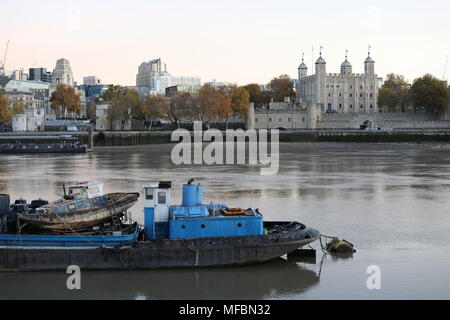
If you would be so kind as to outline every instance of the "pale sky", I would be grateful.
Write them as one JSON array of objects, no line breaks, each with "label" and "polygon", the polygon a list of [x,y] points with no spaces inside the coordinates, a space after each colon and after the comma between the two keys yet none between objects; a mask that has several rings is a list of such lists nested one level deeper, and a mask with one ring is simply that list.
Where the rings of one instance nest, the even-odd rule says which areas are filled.
[{"label": "pale sky", "polygon": [[[272,78],[284,73],[296,78],[303,51],[310,74],[313,70],[311,52],[314,45],[314,62],[318,56],[319,47],[323,45],[323,56],[327,62],[327,72],[338,72],[347,48],[354,73],[362,73],[368,45],[372,46],[372,56],[376,63],[376,71],[381,78],[392,72],[404,75],[410,81],[428,72],[442,80],[447,57],[450,53],[450,0],[444,0],[357,0],[342,1],[262,0],[100,0],[80,1],[18,0],[10,1],[0,0],[0,60],[2,60],[7,40],[11,40],[6,66],[7,70],[35,67],[45,67],[52,71],[57,59],[63,57],[69,59],[76,79],[81,84],[83,76],[96,75],[106,83],[134,85],[138,66],[145,61],[161,57],[173,76],[200,76],[203,82],[215,80],[244,84],[253,82],[266,83]],[[446,79],[450,77],[450,69],[447,65]]]}]

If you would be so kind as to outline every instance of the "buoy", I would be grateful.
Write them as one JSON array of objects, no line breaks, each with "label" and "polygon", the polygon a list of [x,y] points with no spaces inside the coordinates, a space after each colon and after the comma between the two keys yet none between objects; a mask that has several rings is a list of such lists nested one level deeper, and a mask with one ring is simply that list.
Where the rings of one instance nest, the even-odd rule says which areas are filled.
[{"label": "buoy", "polygon": [[336,237],[335,236],[327,245],[326,250],[331,253],[355,253],[356,251],[353,244],[349,242],[344,239],[342,240]]}]

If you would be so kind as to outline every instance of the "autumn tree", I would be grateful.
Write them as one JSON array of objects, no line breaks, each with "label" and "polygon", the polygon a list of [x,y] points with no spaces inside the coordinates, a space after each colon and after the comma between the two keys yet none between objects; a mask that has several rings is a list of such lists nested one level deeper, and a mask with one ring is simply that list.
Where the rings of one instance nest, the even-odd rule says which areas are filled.
[{"label": "autumn tree", "polygon": [[12,104],[11,111],[12,115],[21,114],[25,113],[26,106],[25,105],[23,102],[15,101]]},{"label": "autumn tree", "polygon": [[51,103],[51,107],[56,110],[60,117],[65,117],[68,112],[72,112],[77,114],[81,111],[80,98],[76,92],[74,87],[67,85],[63,84],[59,84],[54,92],[52,93],[50,101]]},{"label": "autumn tree", "polygon": [[247,91],[249,95],[249,102],[254,103],[256,107],[258,105],[262,102],[261,99],[261,92],[262,94],[261,86],[258,84],[252,83],[254,84],[249,84],[243,87],[247,90]]},{"label": "autumn tree", "polygon": [[101,97],[104,101],[109,102],[119,99],[126,91],[127,89],[119,85],[111,85],[106,91],[102,93]]},{"label": "autumn tree", "polygon": [[445,85],[444,82],[436,78],[429,74],[427,74],[422,77],[414,80],[413,84],[411,88],[411,96],[414,107],[416,111],[422,111],[439,116],[443,113],[448,110],[449,106],[450,97],[448,89]]},{"label": "autumn tree", "polygon": [[248,116],[248,106],[250,102],[250,95],[246,88],[244,87],[235,87],[232,89],[231,100],[231,106],[234,116],[247,120]]},{"label": "autumn tree", "polygon": [[192,108],[195,101],[190,93],[184,92],[178,92],[170,97],[169,106],[167,114],[168,119],[175,125],[179,126],[182,119],[186,117],[193,116],[193,112]]},{"label": "autumn tree", "polygon": [[149,130],[151,130],[153,121],[151,120],[165,119],[169,118],[168,114],[170,109],[169,99],[165,97],[159,96],[155,96],[149,95],[141,104],[137,115],[139,119],[145,120],[150,122]]},{"label": "autumn tree", "polygon": [[11,110],[8,105],[8,101],[7,97],[3,95],[3,92],[0,88],[0,123],[10,123],[11,121]]},{"label": "autumn tree", "polygon": [[284,75],[280,75],[279,77],[272,79],[268,86],[270,90],[272,97],[275,102],[280,102],[284,101],[284,98],[287,97],[291,98],[295,96],[294,85],[289,76],[285,74]]},{"label": "autumn tree", "polygon": [[380,108],[389,112],[404,112],[410,103],[409,86],[407,82],[403,76],[390,73],[392,74],[388,74],[387,79],[382,86],[379,91],[378,98],[378,104]]},{"label": "autumn tree", "polygon": [[232,102],[232,93],[233,89],[229,87],[214,88],[213,86],[205,85],[200,89],[199,94],[200,104],[203,111],[207,120],[210,121],[216,118],[225,119],[228,125],[229,118],[233,115]]},{"label": "autumn tree", "polygon": [[110,105],[107,111],[107,117],[112,127],[116,123],[120,124],[120,129],[124,130],[126,122],[130,120],[132,116],[136,114],[140,108],[140,97],[138,92],[134,90],[124,90],[121,95],[117,97],[110,101]]}]

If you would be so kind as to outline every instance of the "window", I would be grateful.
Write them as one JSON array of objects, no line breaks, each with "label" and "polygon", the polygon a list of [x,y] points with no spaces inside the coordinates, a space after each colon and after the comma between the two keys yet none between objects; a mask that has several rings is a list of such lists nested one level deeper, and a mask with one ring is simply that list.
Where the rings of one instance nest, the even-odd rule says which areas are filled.
[{"label": "window", "polygon": [[354,97],[353,96],[350,92],[350,97]]},{"label": "window", "polygon": [[360,98],[361,97],[364,95],[360,94]]},{"label": "window", "polygon": [[354,106],[350,105],[350,109],[354,108],[352,107]]},{"label": "window", "polygon": [[360,108],[363,109],[363,105],[361,105]]},{"label": "window", "polygon": [[342,97],[342,95],[343,94],[339,93],[339,97]]},{"label": "window", "polygon": [[282,122],[282,118],[279,118],[279,122]]},{"label": "window", "polygon": [[166,204],[166,192],[158,192],[158,204]]},{"label": "window", "polygon": [[291,122],[291,118],[288,118],[288,122]]},{"label": "window", "polygon": [[339,104],[339,108],[342,109],[342,104]]},{"label": "window", "polygon": [[370,108],[373,109],[373,105],[370,105]]},{"label": "window", "polygon": [[255,122],[258,122],[258,118],[255,118]]},{"label": "window", "polygon": [[272,122],[272,118],[269,118],[269,122]]},{"label": "window", "polygon": [[146,200],[153,200],[153,189],[151,188],[146,188]]}]

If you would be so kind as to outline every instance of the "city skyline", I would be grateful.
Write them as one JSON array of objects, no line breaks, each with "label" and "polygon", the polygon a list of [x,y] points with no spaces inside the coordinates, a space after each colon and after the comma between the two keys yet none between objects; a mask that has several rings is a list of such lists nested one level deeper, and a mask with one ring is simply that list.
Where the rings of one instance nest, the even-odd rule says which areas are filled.
[{"label": "city skyline", "polygon": [[299,1],[279,1],[276,6],[269,1],[247,1],[241,4],[233,0],[226,3],[198,0],[187,5],[182,1],[132,1],[125,4],[117,1],[104,2],[70,1],[40,1],[38,7],[35,2],[21,1],[3,4],[4,22],[0,36],[0,57],[2,61],[7,40],[11,41],[6,64],[6,70],[41,67],[53,70],[56,60],[64,57],[70,61],[76,81],[81,84],[84,76],[96,75],[106,83],[133,85],[139,64],[161,56],[173,73],[201,77],[204,82],[215,80],[243,84],[255,82],[267,84],[273,77],[286,73],[294,79],[303,54],[310,74],[315,70],[313,64],[319,55],[319,47],[323,46],[323,55],[327,62],[327,73],[338,73],[340,64],[345,60],[345,51],[349,49],[348,58],[353,66],[353,73],[363,73],[363,62],[367,55],[368,44],[372,46],[371,55],[377,63],[377,74],[384,78],[391,72],[403,75],[410,81],[428,72],[440,79],[448,75],[446,60],[450,50],[450,44],[444,40],[450,27],[446,14],[450,8],[448,1],[432,0],[426,4],[415,1],[379,2],[362,4],[355,1],[335,2],[323,1],[320,5]]}]

